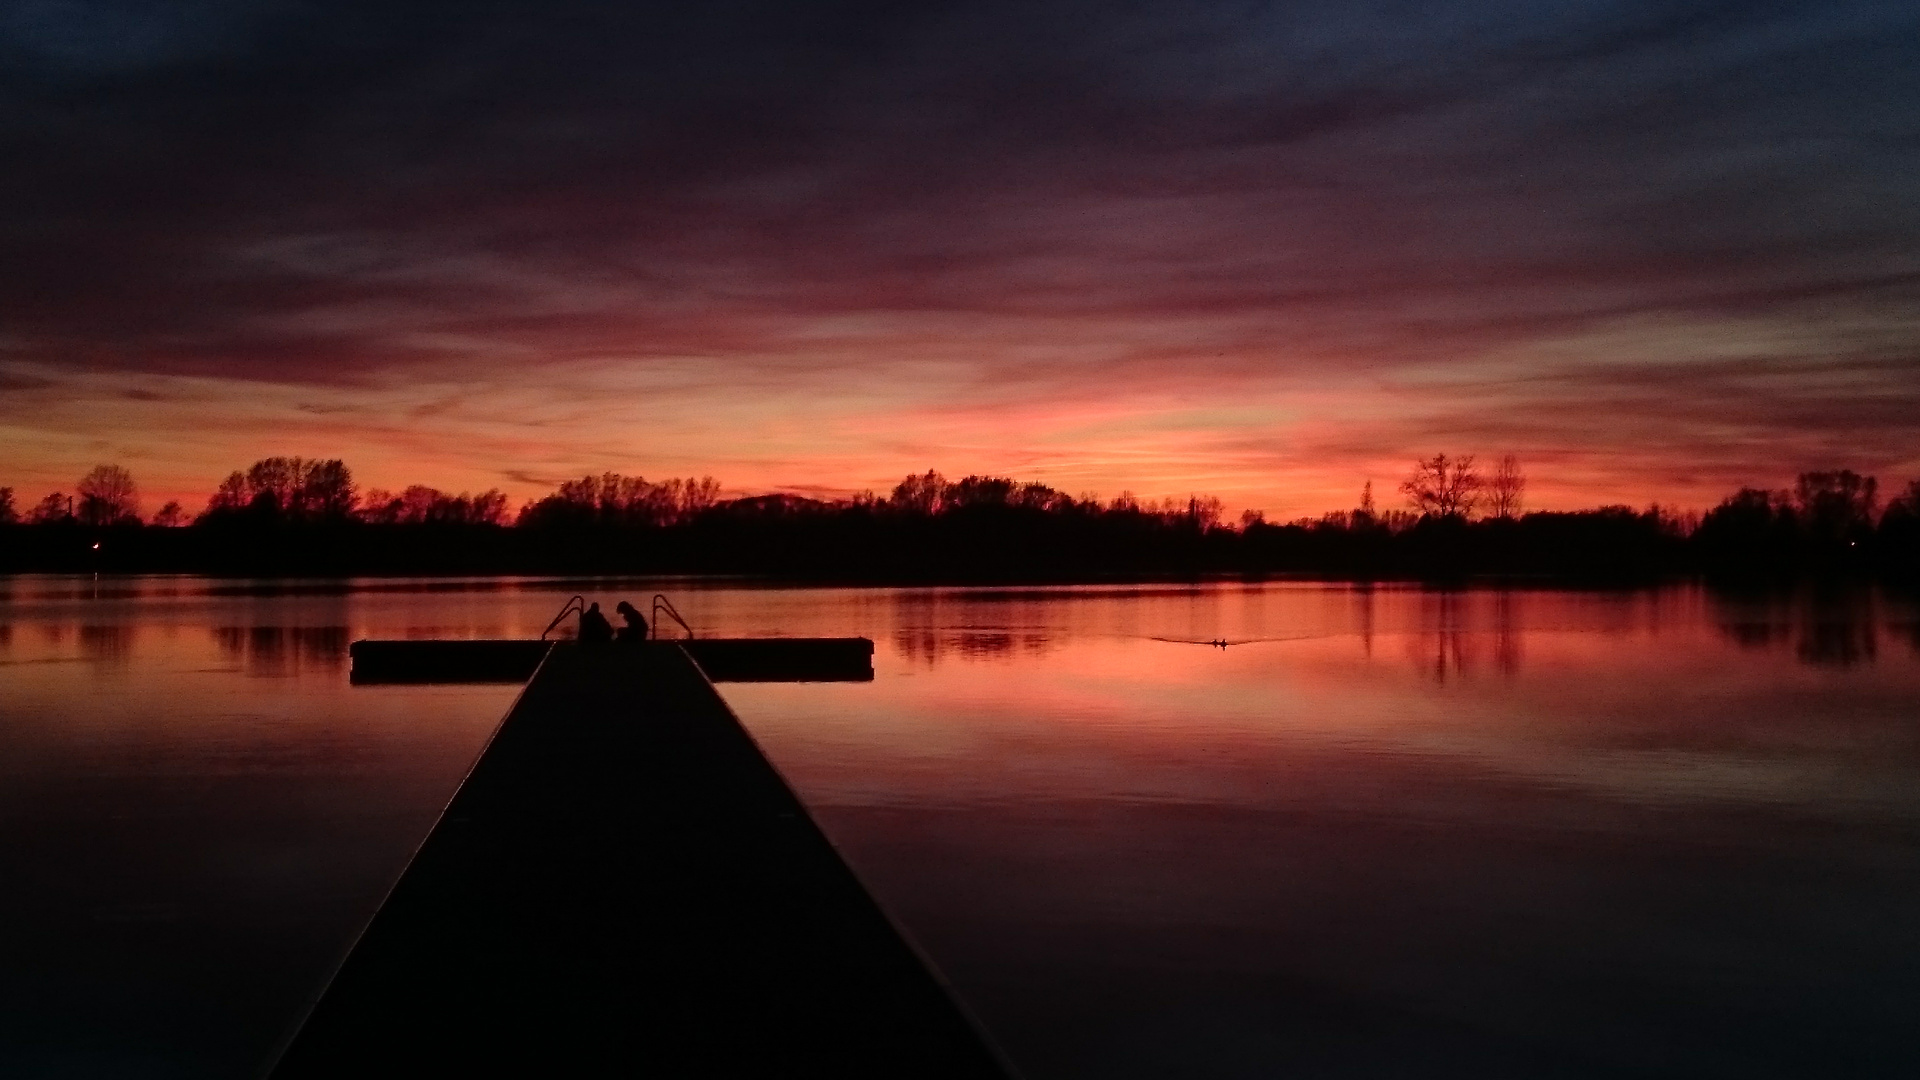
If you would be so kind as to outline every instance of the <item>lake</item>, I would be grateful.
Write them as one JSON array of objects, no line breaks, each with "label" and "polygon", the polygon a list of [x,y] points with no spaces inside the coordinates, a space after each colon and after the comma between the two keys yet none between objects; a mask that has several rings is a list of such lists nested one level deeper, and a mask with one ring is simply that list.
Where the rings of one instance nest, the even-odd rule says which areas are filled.
[{"label": "lake", "polygon": [[877,643],[871,684],[723,684],[723,694],[858,872],[1031,1080],[1074,1077],[1677,1076],[1920,1076],[1920,616],[1911,600],[1858,587],[1728,596],[1690,585],[1621,593],[1284,583],[974,589],[774,589],[691,581],[369,580],[352,582],[20,577],[0,582],[0,1076],[241,1078],[257,1074],[380,902],[516,694],[514,686],[350,687],[345,648],[360,637],[535,637],[572,592],[611,602],[666,591],[701,634],[867,635]]}]

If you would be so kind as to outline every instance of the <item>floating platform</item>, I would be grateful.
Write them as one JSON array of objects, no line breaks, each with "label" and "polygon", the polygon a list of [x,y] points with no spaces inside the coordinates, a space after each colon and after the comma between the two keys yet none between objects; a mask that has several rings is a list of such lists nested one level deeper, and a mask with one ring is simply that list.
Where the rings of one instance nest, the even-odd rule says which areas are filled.
[{"label": "floating platform", "polygon": [[936,974],[877,905],[736,719],[681,642],[587,645],[554,643],[447,809],[272,1071],[279,1080],[346,1076],[1007,1077],[1012,1073]]},{"label": "floating platform", "polygon": [[[542,640],[484,639],[476,640],[361,640],[350,644],[351,681],[357,685],[413,683],[517,683],[529,680],[556,642]],[[674,642],[685,649],[711,681],[871,681],[873,641],[857,638],[702,638]],[[627,648],[630,643],[616,642],[598,647]]]}]

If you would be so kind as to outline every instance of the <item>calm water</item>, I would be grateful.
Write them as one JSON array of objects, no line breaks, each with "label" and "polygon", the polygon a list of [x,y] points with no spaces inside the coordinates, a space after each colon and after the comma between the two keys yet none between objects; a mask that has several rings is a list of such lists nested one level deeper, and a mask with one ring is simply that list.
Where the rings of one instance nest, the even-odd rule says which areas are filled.
[{"label": "calm water", "polygon": [[[1920,622],[1911,603],[1870,592],[1727,600],[1690,587],[1631,594],[1430,591],[1300,584],[1004,590],[755,590],[663,585],[702,633],[865,634],[878,642],[873,684],[723,685],[724,693],[851,861],[1031,1078],[1346,1076],[1920,1076]],[[452,582],[270,585],[198,580],[21,578],[0,584],[0,1076],[217,1077],[252,1076],[375,908],[515,694],[516,687],[349,687],[344,648],[359,636],[535,636],[569,592],[644,599],[649,583]]]}]

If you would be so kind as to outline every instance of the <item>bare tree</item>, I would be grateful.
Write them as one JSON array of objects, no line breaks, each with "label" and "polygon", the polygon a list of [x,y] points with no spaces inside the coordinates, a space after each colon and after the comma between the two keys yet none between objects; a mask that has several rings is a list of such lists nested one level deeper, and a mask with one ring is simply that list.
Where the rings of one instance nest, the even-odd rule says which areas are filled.
[{"label": "bare tree", "polygon": [[104,526],[138,518],[138,491],[131,474],[118,465],[100,465],[91,470],[78,484],[78,516],[83,523],[94,526]]},{"label": "bare tree", "polygon": [[1862,476],[1848,470],[1801,473],[1797,480],[1792,500],[1799,514],[1802,528],[1811,536],[1826,542],[1839,543],[1869,532],[1878,518],[1879,501],[1877,479],[1871,476]]},{"label": "bare tree", "polygon": [[1904,492],[1891,499],[1886,508],[1886,515],[1910,518],[1920,518],[1920,479],[1909,482]]},{"label": "bare tree", "polygon": [[508,497],[497,489],[488,489],[487,491],[474,495],[468,501],[468,523],[473,524],[500,526],[504,524],[508,515]]},{"label": "bare tree", "polygon": [[298,509],[298,498],[303,486],[306,463],[299,457],[272,457],[257,461],[250,467],[244,477],[248,505],[270,502],[275,511],[286,512]]},{"label": "bare tree", "polygon": [[361,503],[357,515],[362,521],[379,524],[392,524],[396,523],[402,511],[402,503],[398,496],[383,489],[370,489]]},{"label": "bare tree", "polygon": [[1487,485],[1494,517],[1508,519],[1518,515],[1527,481],[1515,454],[1508,453],[1502,457],[1496,470]]},{"label": "bare tree", "polygon": [[63,521],[70,521],[73,517],[73,498],[58,491],[46,495],[26,516],[26,522],[34,524],[50,524]]},{"label": "bare tree", "polygon": [[7,525],[16,523],[18,519],[18,514],[14,504],[14,489],[10,487],[0,487],[0,525]]},{"label": "bare tree", "polygon": [[235,470],[222,481],[209,501],[206,513],[212,515],[224,512],[236,512],[244,509],[249,505],[251,494],[246,475]]},{"label": "bare tree", "polygon": [[186,512],[179,502],[170,500],[161,507],[152,517],[151,524],[157,527],[172,528],[187,524]]},{"label": "bare tree", "polygon": [[447,517],[449,498],[438,490],[428,485],[409,485],[399,496],[400,508],[396,521],[405,524],[420,524]]},{"label": "bare tree", "polygon": [[301,471],[301,481],[295,497],[299,509],[304,516],[336,521],[350,518],[359,501],[350,469],[339,459],[306,461]]},{"label": "bare tree", "polygon": [[1191,526],[1203,532],[1211,531],[1217,527],[1223,514],[1224,504],[1218,496],[1196,496],[1189,496],[1186,513]]},{"label": "bare tree", "polygon": [[718,501],[720,483],[710,475],[699,479],[688,478],[682,490],[682,499],[681,512],[683,519],[688,520],[711,509]]},{"label": "bare tree", "polygon": [[930,470],[923,475],[910,475],[894,488],[889,500],[892,505],[902,510],[922,514],[935,514],[940,512],[947,502],[949,485],[942,475],[936,471]]},{"label": "bare tree", "polygon": [[1477,505],[1483,482],[1473,468],[1474,458],[1470,455],[1451,460],[1446,454],[1436,454],[1433,458],[1417,461],[1414,472],[1400,486],[1400,490],[1420,513],[1427,515],[1466,517]]}]

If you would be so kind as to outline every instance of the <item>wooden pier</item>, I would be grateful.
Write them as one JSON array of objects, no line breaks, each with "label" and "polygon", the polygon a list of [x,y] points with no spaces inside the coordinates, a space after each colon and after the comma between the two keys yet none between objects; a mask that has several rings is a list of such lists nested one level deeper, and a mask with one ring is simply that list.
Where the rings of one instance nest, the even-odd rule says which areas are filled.
[{"label": "wooden pier", "polygon": [[[352,682],[363,685],[402,683],[520,683],[529,680],[555,642],[517,639],[479,639],[475,640],[361,640],[350,645]],[[873,643],[866,638],[702,638],[677,641],[711,681],[871,681]]]},{"label": "wooden pier", "polygon": [[1009,1077],[1010,1071],[928,964],[881,911],[679,642],[590,645],[562,642],[544,650],[533,677],[414,859],[271,1072],[275,1078],[459,1075],[741,1077]]}]

